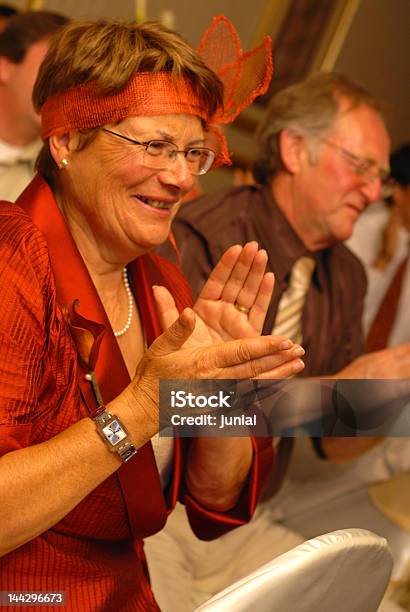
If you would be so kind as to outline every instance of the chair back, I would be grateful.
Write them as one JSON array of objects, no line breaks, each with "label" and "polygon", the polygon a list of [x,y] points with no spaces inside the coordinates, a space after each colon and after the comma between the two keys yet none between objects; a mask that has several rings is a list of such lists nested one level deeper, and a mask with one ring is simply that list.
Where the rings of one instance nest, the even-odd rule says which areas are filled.
[{"label": "chair back", "polygon": [[274,559],[225,589],[197,608],[196,612],[319,612],[375,612],[385,592],[392,571],[392,557],[385,539],[367,530],[351,528],[332,532],[309,540]]}]

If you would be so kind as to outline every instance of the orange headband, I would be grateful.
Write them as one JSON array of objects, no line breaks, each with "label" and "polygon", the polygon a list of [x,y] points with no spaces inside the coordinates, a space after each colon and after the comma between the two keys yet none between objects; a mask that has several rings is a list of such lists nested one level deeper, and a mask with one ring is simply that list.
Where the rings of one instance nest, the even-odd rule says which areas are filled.
[{"label": "orange headband", "polygon": [[124,89],[109,95],[98,95],[95,84],[91,82],[62,92],[48,98],[41,109],[42,123],[42,136],[44,140],[53,134],[58,134],[77,129],[86,129],[120,121],[129,116],[183,113],[196,115],[205,120],[209,120],[188,82],[182,77],[177,77],[168,72],[156,73],[135,73]]},{"label": "orange headband", "polygon": [[[209,68],[215,71],[224,84],[224,107],[217,112],[215,117],[208,117],[188,81],[182,77],[177,77],[168,72],[148,73],[136,73],[122,90],[112,94],[98,95],[95,83],[90,82],[62,92],[48,98],[41,109],[43,141],[54,134],[59,134],[74,130],[91,128],[118,122],[130,116],[140,116],[182,113],[198,116],[209,124],[224,124],[232,122],[243,108],[251,103],[255,97],[266,92],[272,75],[271,43],[269,37],[265,37],[262,45],[247,53],[242,53],[239,36],[231,23],[225,16],[216,16],[203,36],[198,51]],[[216,127],[210,127],[210,136],[215,135],[221,149],[217,159],[217,165],[231,163],[224,134]]]}]

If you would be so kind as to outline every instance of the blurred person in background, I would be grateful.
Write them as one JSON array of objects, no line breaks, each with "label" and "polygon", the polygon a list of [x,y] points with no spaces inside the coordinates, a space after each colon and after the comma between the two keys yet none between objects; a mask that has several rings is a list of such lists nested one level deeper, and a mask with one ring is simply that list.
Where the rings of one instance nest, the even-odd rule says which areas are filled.
[{"label": "blurred person in background", "polygon": [[14,201],[33,177],[35,160],[41,147],[40,132],[40,117],[34,109],[32,99],[33,86],[41,63],[48,49],[51,36],[63,25],[67,22],[66,18],[58,14],[45,11],[29,11],[16,14],[9,19],[0,34],[0,198]]},{"label": "blurred person in background", "polygon": [[376,350],[410,341],[410,322],[407,309],[410,302],[410,267],[408,263],[410,240],[410,144],[404,144],[392,153],[390,160],[391,181],[393,189],[391,197],[386,201],[377,202],[367,209],[355,225],[354,233],[347,243],[364,264],[368,282],[363,319],[363,324],[368,350]]},{"label": "blurred person in background", "polygon": [[[255,240],[267,250],[269,270],[274,271],[276,282],[263,333],[283,333],[303,344],[306,353],[303,377],[329,376],[335,379],[410,378],[410,344],[366,354],[362,323],[367,278],[361,261],[343,244],[351,235],[358,219],[370,204],[391,193],[389,174],[389,138],[378,101],[361,86],[341,74],[319,73],[276,93],[271,100],[257,134],[258,150],[254,167],[255,185],[245,185],[206,195],[183,205],[172,225],[180,253],[182,268],[197,295],[213,264],[230,245]],[[254,520],[240,532],[228,534],[216,542],[198,544],[186,528],[183,508],[173,515],[166,529],[148,544],[154,560],[168,537],[168,547],[185,551],[186,582],[191,582],[193,602],[197,604],[298,542],[297,537],[274,522],[281,518],[276,497],[294,450],[292,438],[281,438],[270,487],[271,500],[261,505]],[[342,499],[345,493],[368,482],[388,479],[396,472],[410,469],[410,454],[406,440],[370,437],[328,437],[312,439],[314,451],[308,439],[296,440],[305,447],[297,456],[301,484],[316,473],[320,494],[311,501],[308,491],[300,486],[293,488],[282,507],[291,514],[333,495]],[[155,572],[159,582],[165,574],[165,568],[159,562]],[[164,584],[163,594],[171,591],[172,585]],[[169,248],[165,244],[161,251],[169,257]],[[306,392],[306,405],[312,400]]]},{"label": "blurred person in background", "polygon": [[406,377],[410,370],[410,346],[366,355],[362,325],[363,304],[366,291],[366,277],[361,261],[343,244],[351,235],[356,222],[368,206],[392,189],[389,182],[389,138],[378,102],[370,93],[343,75],[321,72],[277,93],[270,102],[267,113],[258,130],[258,152],[254,167],[255,185],[245,185],[206,195],[183,206],[172,225],[180,253],[182,268],[197,295],[211,268],[229,245],[255,239],[268,252],[268,268],[275,273],[276,282],[263,333],[269,333],[278,326],[276,319],[282,298],[292,283],[293,266],[303,258],[309,258],[311,265],[302,306],[299,333],[306,351],[304,376],[330,375],[342,378]]}]

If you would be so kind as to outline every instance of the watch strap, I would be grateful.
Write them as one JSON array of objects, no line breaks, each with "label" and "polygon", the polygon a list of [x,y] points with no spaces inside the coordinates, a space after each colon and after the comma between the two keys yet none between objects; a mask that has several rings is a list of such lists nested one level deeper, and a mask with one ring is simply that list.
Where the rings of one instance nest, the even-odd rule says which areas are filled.
[{"label": "watch strap", "polygon": [[131,458],[135,456],[138,452],[131,442],[127,441],[117,450],[118,453],[124,463],[128,462]]}]

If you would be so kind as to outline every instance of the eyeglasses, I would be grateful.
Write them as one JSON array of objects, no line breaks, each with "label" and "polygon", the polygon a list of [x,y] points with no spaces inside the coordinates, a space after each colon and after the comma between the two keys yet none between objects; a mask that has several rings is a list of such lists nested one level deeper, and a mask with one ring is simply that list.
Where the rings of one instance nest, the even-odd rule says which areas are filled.
[{"label": "eyeglasses", "polygon": [[206,173],[212,165],[215,158],[215,152],[210,149],[202,147],[192,147],[178,151],[177,146],[167,141],[157,140],[152,140],[145,142],[137,141],[128,137],[105,128],[100,128],[105,132],[122,139],[133,144],[144,148],[143,164],[149,168],[161,170],[168,168],[176,159],[178,153],[182,153],[186,160],[189,170],[192,175],[202,175]]},{"label": "eyeglasses", "polygon": [[352,167],[356,175],[362,178],[367,182],[371,182],[376,179],[379,179],[381,183],[381,197],[384,199],[391,196],[394,188],[392,180],[388,171],[382,168],[379,168],[374,160],[356,155],[344,148],[324,138],[322,142],[339,151],[349,163]]}]

